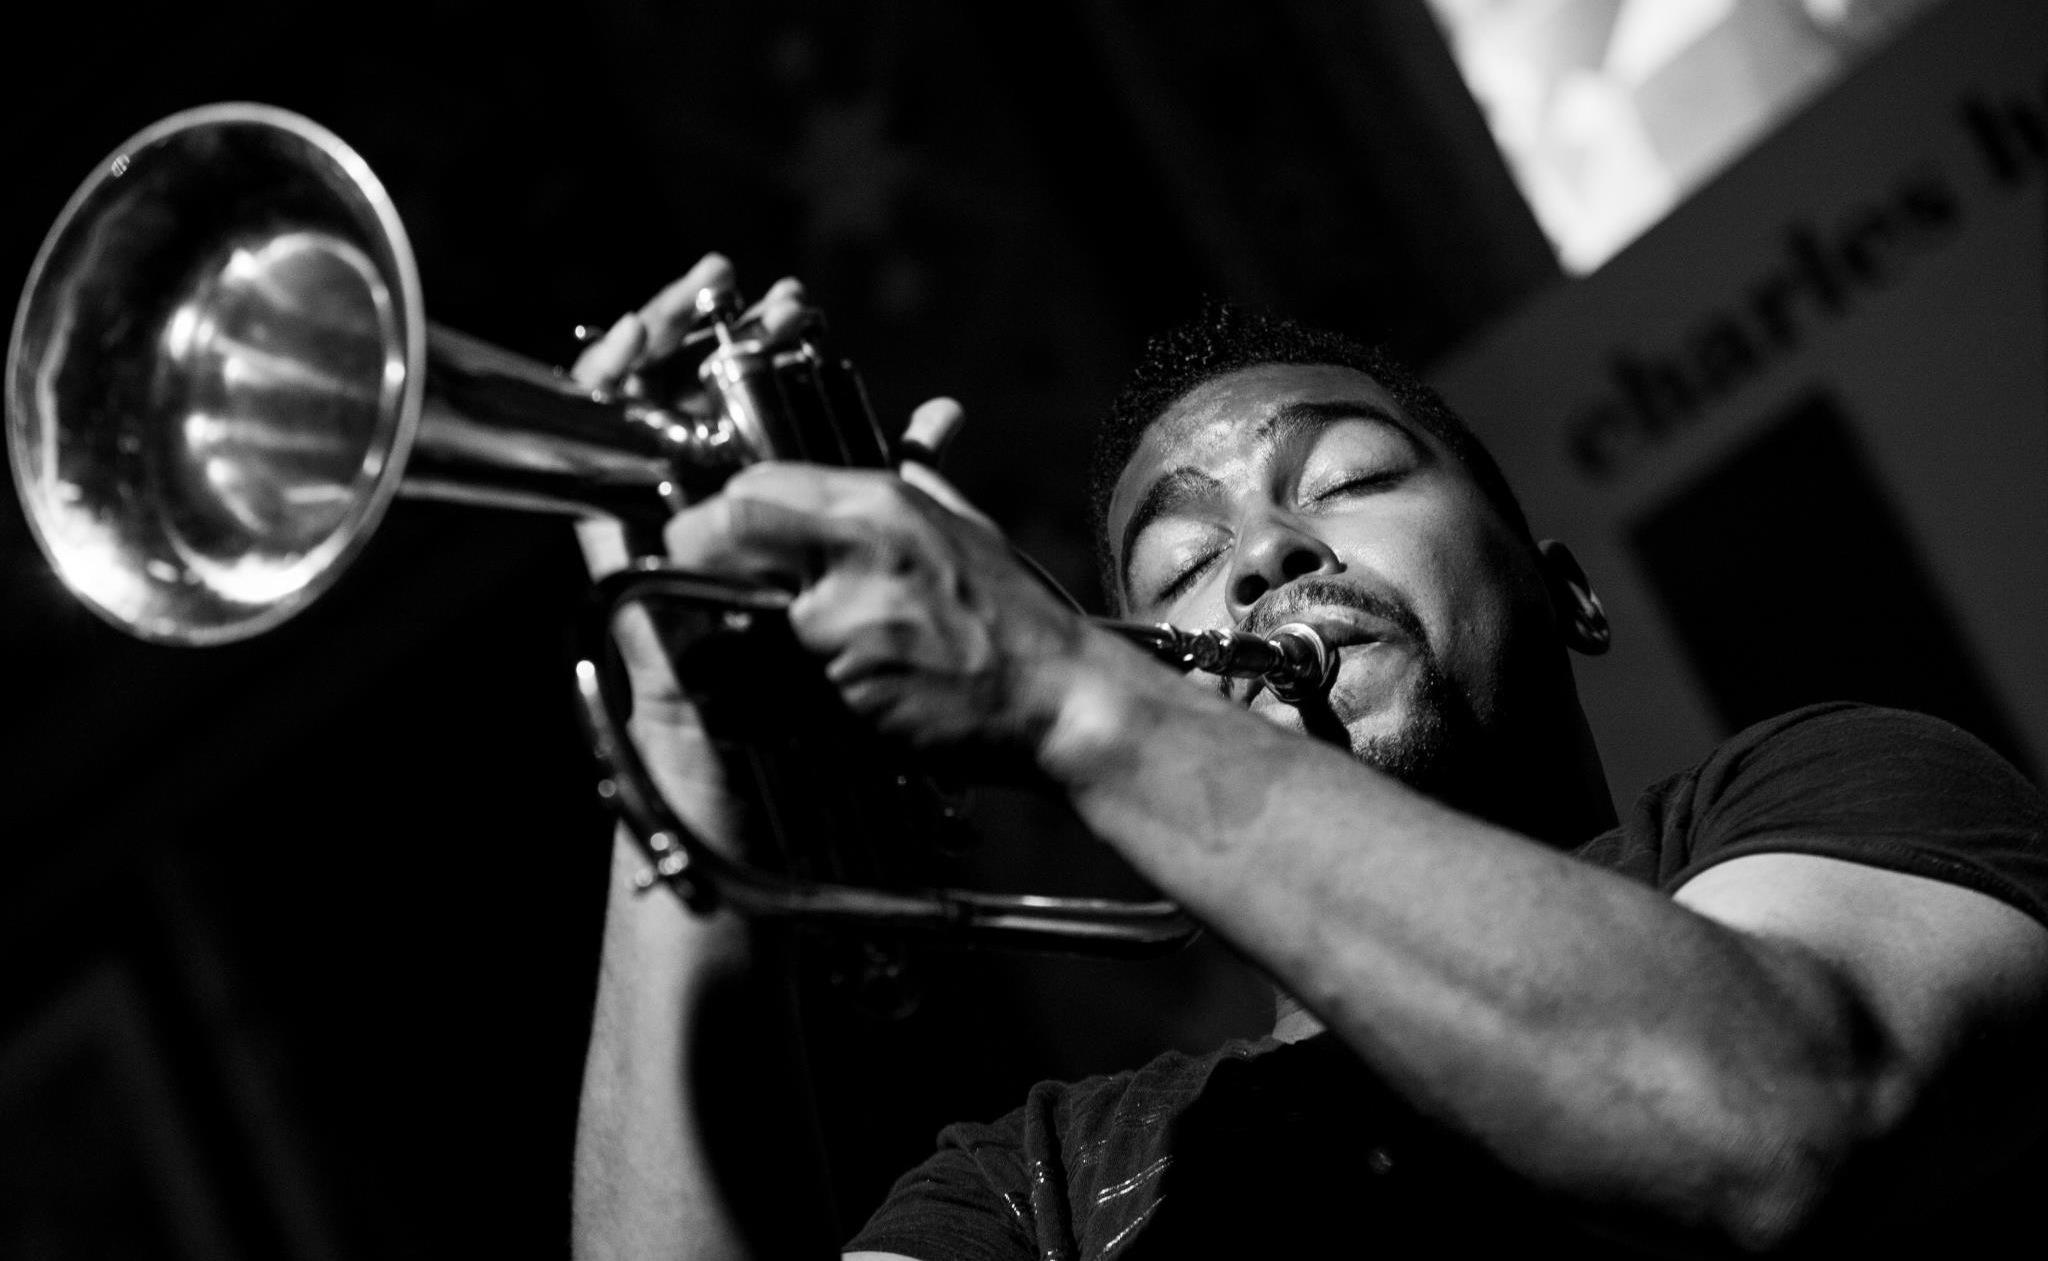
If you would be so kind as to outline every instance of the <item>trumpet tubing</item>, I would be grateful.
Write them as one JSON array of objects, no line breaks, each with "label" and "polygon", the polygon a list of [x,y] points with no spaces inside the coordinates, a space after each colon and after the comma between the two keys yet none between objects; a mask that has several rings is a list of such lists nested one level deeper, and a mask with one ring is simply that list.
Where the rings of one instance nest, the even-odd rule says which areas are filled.
[{"label": "trumpet tubing", "polygon": [[[427,320],[417,267],[398,213],[367,162],[311,120],[265,105],[221,103],[170,116],[141,131],[105,159],[71,197],[43,242],[16,310],[5,372],[7,442],[16,486],[39,545],[71,591],[114,625],[140,638],[173,645],[216,645],[263,633],[311,605],[361,551],[393,499],[401,496],[658,523],[752,462],[778,458],[882,469],[894,462],[851,365],[828,356],[813,336],[771,346],[749,333],[736,292],[704,292],[682,356],[696,383],[673,398],[622,397],[577,387],[558,370]],[[695,841],[653,792],[601,686],[610,615],[624,602],[653,597],[717,606],[733,616],[775,611],[782,593],[734,588],[645,559],[603,583],[579,682],[608,791],[663,878],[696,905],[720,895],[753,912],[971,932],[1004,941],[1115,953],[1185,940],[1189,928],[1170,904],[989,895],[953,889],[909,895],[793,880],[730,863]],[[1335,653],[1307,626],[1261,637],[1112,622],[1111,627],[1183,667],[1265,679],[1284,700],[1320,695],[1335,671]]]},{"label": "trumpet tubing", "polygon": [[7,360],[8,443],[17,486],[39,543],[68,586],[112,623],[142,638],[173,644],[218,644],[262,633],[312,603],[357,554],[395,496],[656,520],[754,460],[784,457],[882,465],[886,453],[848,366],[827,360],[811,342],[772,350],[739,334],[737,294],[711,292],[699,312],[700,393],[683,401],[626,399],[580,389],[557,370],[427,320],[415,262],[397,211],[367,164],[342,141],[313,122],[268,106],[224,103],[165,118],[124,143],[79,187],[44,240],[17,309]]}]

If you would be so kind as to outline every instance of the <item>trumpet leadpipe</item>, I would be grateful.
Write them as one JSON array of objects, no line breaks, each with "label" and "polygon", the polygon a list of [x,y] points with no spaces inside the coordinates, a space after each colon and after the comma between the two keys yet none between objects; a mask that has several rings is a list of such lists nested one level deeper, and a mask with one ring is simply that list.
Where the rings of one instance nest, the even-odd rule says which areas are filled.
[{"label": "trumpet leadpipe", "polygon": [[1224,629],[1188,630],[1164,623],[1105,622],[1103,626],[1146,648],[1161,660],[1185,670],[1198,670],[1222,677],[1260,679],[1283,703],[1296,704],[1323,696],[1334,681],[1339,655],[1316,629],[1302,623],[1287,623],[1266,636]]}]

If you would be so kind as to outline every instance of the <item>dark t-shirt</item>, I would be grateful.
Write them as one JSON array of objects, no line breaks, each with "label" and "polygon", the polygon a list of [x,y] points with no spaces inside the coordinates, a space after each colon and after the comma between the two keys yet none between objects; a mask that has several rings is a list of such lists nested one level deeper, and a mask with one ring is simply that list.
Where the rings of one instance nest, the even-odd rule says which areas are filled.
[{"label": "dark t-shirt", "polygon": [[[1169,1054],[1132,1073],[1033,1087],[1023,1107],[994,1123],[948,1126],[932,1159],[906,1175],[848,1248],[899,1252],[928,1261],[1324,1254],[1332,1247],[1384,1256],[1498,1255],[1552,1247],[1574,1257],[1630,1256],[1630,1250],[1590,1235],[1473,1149],[1426,1123],[1329,1034],[1294,1043],[1238,1041],[1203,1056]],[[1620,825],[1578,849],[1581,858],[1670,893],[1708,866],[1750,853],[1791,851],[1841,858],[1961,885],[2001,900],[2048,925],[2048,805],[2018,773],[1972,737],[1933,718],[1857,705],[1813,706],[1743,731],[1698,765],[1646,790]],[[1865,1242],[1860,1255],[2003,1255],[2015,1227],[2034,1233],[2029,1206],[2048,1169],[2048,1154],[2037,1148],[1967,1197]]]}]

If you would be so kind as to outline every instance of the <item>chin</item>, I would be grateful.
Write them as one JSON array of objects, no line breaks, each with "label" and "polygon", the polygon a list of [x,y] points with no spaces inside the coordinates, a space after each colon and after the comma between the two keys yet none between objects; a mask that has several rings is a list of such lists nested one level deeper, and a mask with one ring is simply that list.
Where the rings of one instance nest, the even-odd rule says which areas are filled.
[{"label": "chin", "polygon": [[1476,751],[1476,723],[1468,721],[1469,709],[1443,673],[1427,661],[1391,695],[1374,686],[1346,686],[1354,681],[1341,678],[1326,707],[1298,715],[1293,725],[1315,737],[1348,749],[1355,758],[1429,795],[1448,800],[1456,796],[1455,790]]}]

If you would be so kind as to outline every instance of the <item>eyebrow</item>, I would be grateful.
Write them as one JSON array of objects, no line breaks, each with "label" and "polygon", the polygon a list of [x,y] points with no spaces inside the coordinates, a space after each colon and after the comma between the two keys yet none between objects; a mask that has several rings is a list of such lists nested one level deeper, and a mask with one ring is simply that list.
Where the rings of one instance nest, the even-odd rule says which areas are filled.
[{"label": "eyebrow", "polygon": [[1190,466],[1182,466],[1169,471],[1152,483],[1125,526],[1120,542],[1120,574],[1127,592],[1129,587],[1129,565],[1132,546],[1139,535],[1154,521],[1220,489],[1221,483],[1208,473]]},{"label": "eyebrow", "polygon": [[[1253,439],[1266,446],[1278,446],[1304,433],[1317,431],[1337,421],[1366,420],[1397,430],[1407,441],[1415,442],[1404,423],[1385,406],[1368,400],[1340,400],[1336,401],[1298,401],[1281,406],[1259,421]],[[1218,480],[1199,468],[1182,465],[1162,474],[1148,488],[1121,533],[1119,556],[1119,576],[1128,594],[1130,558],[1133,544],[1145,528],[1161,517],[1178,510],[1220,487]]]},{"label": "eyebrow", "polygon": [[1349,420],[1368,420],[1398,430],[1405,436],[1408,432],[1405,424],[1393,411],[1378,403],[1366,400],[1338,400],[1334,401],[1297,401],[1277,408],[1259,423],[1254,435],[1259,441],[1276,444],[1303,432],[1317,430],[1335,422]]}]

